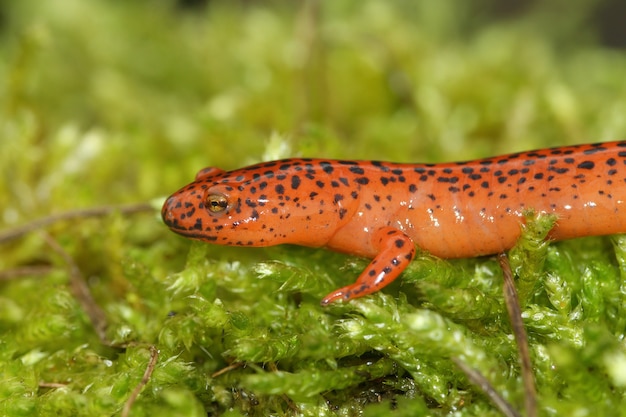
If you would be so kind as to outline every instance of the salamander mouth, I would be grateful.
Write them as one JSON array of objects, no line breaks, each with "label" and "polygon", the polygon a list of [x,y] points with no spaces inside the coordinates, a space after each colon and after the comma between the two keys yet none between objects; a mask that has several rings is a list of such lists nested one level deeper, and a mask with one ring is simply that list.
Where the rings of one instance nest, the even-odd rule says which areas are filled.
[{"label": "salamander mouth", "polygon": [[200,232],[193,230],[174,228],[169,228],[174,232],[187,238],[211,242],[218,240],[216,236],[209,236]]}]

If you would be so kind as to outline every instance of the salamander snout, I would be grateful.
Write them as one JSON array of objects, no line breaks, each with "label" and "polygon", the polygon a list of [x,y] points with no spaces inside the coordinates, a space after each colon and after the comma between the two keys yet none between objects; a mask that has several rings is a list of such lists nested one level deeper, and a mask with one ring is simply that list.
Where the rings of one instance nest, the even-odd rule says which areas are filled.
[{"label": "salamander snout", "polygon": [[169,227],[174,230],[181,229],[181,225],[179,223],[180,215],[183,210],[183,205],[180,199],[177,195],[171,195],[165,202],[162,208],[161,214],[164,223]]}]

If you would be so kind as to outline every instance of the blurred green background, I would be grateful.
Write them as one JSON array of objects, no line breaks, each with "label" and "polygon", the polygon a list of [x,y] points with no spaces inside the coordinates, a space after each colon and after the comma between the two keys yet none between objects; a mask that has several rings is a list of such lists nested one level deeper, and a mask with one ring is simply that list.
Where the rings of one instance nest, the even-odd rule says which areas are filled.
[{"label": "blurred green background", "polygon": [[[209,165],[232,169],[261,160],[297,156],[425,162],[466,159],[548,146],[626,138],[626,8],[622,1],[562,0],[549,1],[346,1],[0,0],[0,228],[6,231],[40,218],[81,208],[153,201],[156,209],[166,196],[190,181],[199,169]],[[317,337],[327,346],[339,339],[349,347],[313,355],[290,353],[297,363],[324,364],[349,356],[360,359],[377,351],[371,347],[357,349],[337,326],[363,310],[322,310],[315,302],[344,275],[355,276],[363,262],[326,252],[283,248],[254,250],[193,246],[167,231],[155,212],[62,222],[0,245],[0,404],[0,415],[118,415],[149,360],[146,345],[159,346],[162,364],[130,415],[333,415],[357,415],[384,398],[376,416],[402,402],[409,414],[498,415],[489,402],[440,361],[432,366],[432,378],[417,388],[398,385],[382,394],[362,381],[327,386],[330,396],[292,392],[245,377],[279,361],[283,350],[258,357],[259,340],[247,357],[237,337],[260,333],[285,335],[279,310],[265,313],[273,305],[311,314],[292,325],[298,348],[306,347],[307,320],[325,324]],[[115,343],[133,343],[127,350],[102,346],[68,285],[67,260],[45,240],[54,239],[79,267],[108,319],[107,337]],[[287,296],[264,299],[291,277],[289,270],[277,268],[278,283],[259,280],[258,261],[275,259],[296,267],[296,276],[326,277],[330,281],[312,285],[300,306]],[[545,381],[544,415],[584,410],[594,402],[579,385],[566,395]],[[557,375],[546,379],[604,381],[596,393],[608,410],[618,410],[625,390],[599,366],[593,376]],[[615,256],[593,258],[613,249],[606,239],[578,245],[563,244],[564,258],[588,257],[593,262],[615,262]],[[623,360],[616,341],[625,333],[620,320],[593,336]],[[512,372],[499,388],[520,399],[515,357],[502,356]],[[222,380],[208,376],[234,362],[252,366]],[[450,396],[438,397],[425,389],[441,372]],[[479,271],[483,261],[458,261],[465,271]],[[413,385],[417,374],[398,371],[400,382]],[[569,408],[558,410],[559,399],[579,395]],[[17,274],[23,267],[41,267],[45,273]],[[537,337],[534,354],[544,353],[544,340]],[[283,370],[296,372],[287,360],[282,361]],[[570,359],[581,353],[575,349],[562,356]],[[504,318],[490,313],[491,324]],[[225,308],[216,299],[230,300]]]}]

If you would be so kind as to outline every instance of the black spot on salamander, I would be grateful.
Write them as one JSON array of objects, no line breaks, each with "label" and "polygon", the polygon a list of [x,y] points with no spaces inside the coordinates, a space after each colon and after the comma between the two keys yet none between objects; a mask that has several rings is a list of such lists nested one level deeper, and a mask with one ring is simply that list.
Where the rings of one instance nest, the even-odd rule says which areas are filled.
[{"label": "black spot on salamander", "polygon": [[405,242],[404,240],[400,239],[396,239],[394,243],[397,248],[402,248],[404,246]]},{"label": "black spot on salamander", "polygon": [[359,177],[355,179],[355,182],[361,185],[367,185],[369,183],[369,179],[365,177]]},{"label": "black spot on salamander", "polygon": [[606,148],[601,146],[597,146],[597,144],[594,145],[594,147],[587,149],[583,150],[583,154],[584,154],[588,155],[607,150],[606,149]]},{"label": "black spot on salamander", "polygon": [[300,178],[298,175],[294,175],[291,179],[291,187],[294,191],[295,190],[300,186],[301,182]]},{"label": "black spot on salamander", "polygon": [[278,184],[275,186],[275,190],[277,194],[282,195],[284,194],[285,190],[283,185],[282,184]]},{"label": "black spot on salamander", "polygon": [[319,163],[325,173],[330,174],[334,171],[334,169],[331,164],[332,163],[325,161],[323,161]]},{"label": "black spot on salamander", "polygon": [[383,172],[389,172],[390,170],[390,168],[382,164],[384,163],[380,161],[371,161],[371,163],[372,165],[377,167]]},{"label": "black spot on salamander", "polygon": [[534,175],[534,179],[539,180],[543,179],[544,175],[543,173],[537,173]]},{"label": "black spot on salamander", "polygon": [[349,169],[349,171],[355,174],[359,175],[363,175],[364,173],[364,169],[358,166],[350,166]]},{"label": "black spot on salamander", "polygon": [[577,168],[582,169],[592,169],[595,167],[595,163],[592,161],[583,161],[577,165]]}]

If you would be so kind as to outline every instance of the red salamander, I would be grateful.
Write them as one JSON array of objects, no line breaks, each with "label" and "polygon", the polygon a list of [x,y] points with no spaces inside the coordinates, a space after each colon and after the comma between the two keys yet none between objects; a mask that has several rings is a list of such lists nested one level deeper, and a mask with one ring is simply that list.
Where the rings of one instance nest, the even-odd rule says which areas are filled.
[{"label": "red salamander", "polygon": [[333,292],[323,299],[322,304],[359,297],[379,290],[394,280],[414,258],[416,246],[442,258],[459,258],[493,254],[511,249],[520,235],[524,210],[531,209],[543,213],[555,213],[559,218],[549,237],[555,240],[626,232],[626,141],[569,146],[517,153],[472,161],[435,164],[401,164],[385,162],[318,159],[288,159],[261,163],[229,172],[212,167],[199,172],[194,181],[168,198],[162,209],[163,220],[173,231],[187,237],[221,245],[248,246],[264,246],[287,244],[320,247],[374,259],[354,283]]}]

